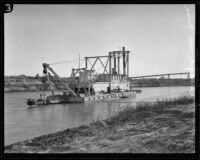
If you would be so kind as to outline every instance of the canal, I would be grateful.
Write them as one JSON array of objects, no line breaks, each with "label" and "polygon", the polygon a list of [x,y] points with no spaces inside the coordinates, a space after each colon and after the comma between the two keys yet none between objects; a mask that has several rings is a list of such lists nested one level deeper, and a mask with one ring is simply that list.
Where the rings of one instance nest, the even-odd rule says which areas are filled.
[{"label": "canal", "polygon": [[112,114],[124,108],[132,105],[139,101],[155,101],[156,99],[160,99],[164,97],[174,97],[183,95],[188,93],[194,96],[194,87],[186,86],[188,87],[156,87],[140,88],[136,88],[142,90],[142,93],[136,95],[136,98],[131,97],[126,99],[118,99],[102,101],[90,102],[86,102],[82,104],[57,104],[31,108],[26,105],[26,98],[38,98],[40,93],[41,92],[26,92],[4,93],[4,135],[5,145],[21,141],[42,135],[64,130],[64,129],[76,127],[85,124],[87,124],[97,119],[103,119],[107,118]]}]

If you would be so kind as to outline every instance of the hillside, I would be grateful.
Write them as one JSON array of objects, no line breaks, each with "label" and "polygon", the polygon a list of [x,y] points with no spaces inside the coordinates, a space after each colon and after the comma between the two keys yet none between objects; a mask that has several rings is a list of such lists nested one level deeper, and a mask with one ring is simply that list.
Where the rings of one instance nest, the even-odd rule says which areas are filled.
[{"label": "hillside", "polygon": [[[20,75],[18,76],[5,76],[4,79],[4,91],[7,92],[26,91],[38,91],[42,90],[42,77],[38,76],[32,77],[33,76]],[[194,79],[134,79],[136,80],[132,80],[130,86],[133,87],[155,87],[174,86],[190,86],[194,85]],[[48,90],[50,89],[50,85],[46,85],[44,89]],[[61,78],[62,80],[66,82],[67,80],[67,78]]]},{"label": "hillside", "polygon": [[[47,85],[43,86],[42,81],[43,81],[43,77],[37,76],[34,77],[30,76],[22,75],[18,75],[20,76],[5,76],[4,79],[4,91],[7,92],[25,91],[39,91],[43,89],[50,90],[50,85]],[[66,78],[60,78],[65,81],[66,81]]]},{"label": "hillside", "polygon": [[131,87],[157,87],[174,86],[194,86],[194,79],[183,79],[179,78],[175,79],[168,79],[162,78],[158,79],[154,78],[147,78],[149,79],[145,78],[147,79],[137,79],[131,80]]}]

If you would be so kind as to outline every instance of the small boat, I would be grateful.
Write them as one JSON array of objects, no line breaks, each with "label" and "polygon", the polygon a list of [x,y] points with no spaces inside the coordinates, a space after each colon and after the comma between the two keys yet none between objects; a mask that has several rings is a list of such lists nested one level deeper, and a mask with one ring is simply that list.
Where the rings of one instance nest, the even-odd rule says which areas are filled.
[{"label": "small boat", "polygon": [[30,98],[28,98],[26,102],[28,106],[29,105],[35,105],[35,100]]},{"label": "small boat", "polygon": [[61,94],[55,95],[50,95],[45,98],[46,97],[37,99],[30,99],[32,98],[27,99],[27,105],[33,106],[34,105],[41,105],[54,104],[69,103],[82,103],[84,102],[84,98],[79,96],[75,96],[70,94],[66,94],[66,92],[62,92],[64,93],[60,95]]},{"label": "small boat", "polygon": [[28,98],[26,102],[27,104],[28,105],[32,106],[35,105],[44,105],[45,103],[46,102],[42,99],[33,99],[29,98],[29,100]]}]

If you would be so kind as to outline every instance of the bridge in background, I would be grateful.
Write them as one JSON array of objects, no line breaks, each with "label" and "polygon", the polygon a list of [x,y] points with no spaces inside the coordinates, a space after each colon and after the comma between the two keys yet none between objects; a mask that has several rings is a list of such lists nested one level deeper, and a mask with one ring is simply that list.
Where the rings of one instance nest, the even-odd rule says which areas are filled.
[{"label": "bridge in background", "polygon": [[168,73],[164,74],[150,75],[141,76],[129,77],[129,79],[139,79],[143,78],[158,77],[162,77],[160,76],[164,77],[162,76],[167,76],[168,79],[170,79],[170,76],[173,75],[186,75],[188,80],[189,78],[190,80],[190,72],[183,72],[179,73]]}]

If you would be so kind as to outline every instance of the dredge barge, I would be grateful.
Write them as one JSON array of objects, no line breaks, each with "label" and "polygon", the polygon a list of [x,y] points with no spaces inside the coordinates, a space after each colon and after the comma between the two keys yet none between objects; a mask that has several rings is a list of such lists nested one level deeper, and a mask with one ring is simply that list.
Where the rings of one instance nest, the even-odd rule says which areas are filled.
[{"label": "dredge barge", "polygon": [[[109,56],[103,56],[85,57],[85,68],[72,68],[72,72],[70,77],[65,81],[62,80],[54,70],[49,66],[51,65],[43,62],[43,71],[44,75],[43,80],[43,84],[44,88],[41,94],[39,99],[30,99],[32,98],[27,99],[27,104],[32,106],[33,105],[42,105],[60,103],[82,103],[88,101],[102,100],[116,98],[126,98],[130,96],[136,96],[136,91],[130,90],[129,79],[128,81],[129,73],[129,55],[130,51],[126,51],[124,46],[121,51],[117,51],[109,52]],[[102,73],[97,73],[95,68],[98,61],[103,69]],[[51,91],[51,95],[46,96],[45,91],[45,86],[50,85]],[[55,89],[54,88],[61,93],[55,95]],[[105,62],[103,64],[103,58]],[[93,61],[93,63],[90,62]]]}]

